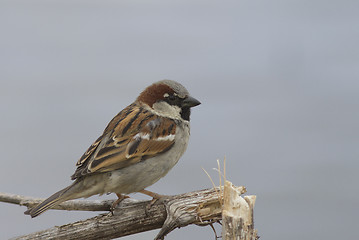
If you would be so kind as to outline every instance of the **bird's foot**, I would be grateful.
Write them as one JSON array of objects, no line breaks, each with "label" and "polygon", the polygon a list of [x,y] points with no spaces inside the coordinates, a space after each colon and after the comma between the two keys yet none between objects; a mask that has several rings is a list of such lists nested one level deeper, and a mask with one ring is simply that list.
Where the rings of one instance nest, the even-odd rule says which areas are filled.
[{"label": "bird's foot", "polygon": [[143,191],[138,191],[141,193],[152,197],[152,199],[150,203],[146,206],[146,213],[148,216],[148,212],[151,208],[157,201],[161,201],[165,198],[169,198],[170,196],[158,194],[147,190],[141,190]]},{"label": "bird's foot", "polygon": [[118,204],[122,201],[127,198],[131,198],[129,196],[121,194],[118,194],[116,192],[117,197],[119,198],[113,202],[111,206],[110,210],[113,216],[113,213]]}]

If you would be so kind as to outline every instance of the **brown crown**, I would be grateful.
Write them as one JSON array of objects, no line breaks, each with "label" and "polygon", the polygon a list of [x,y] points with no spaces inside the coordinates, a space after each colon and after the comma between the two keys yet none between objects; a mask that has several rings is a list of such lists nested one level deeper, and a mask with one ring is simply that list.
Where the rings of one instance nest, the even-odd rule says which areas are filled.
[{"label": "brown crown", "polygon": [[165,84],[152,84],[152,85],[148,87],[141,93],[137,99],[137,101],[139,101],[145,103],[151,107],[152,107],[154,103],[160,100],[162,100],[164,99],[164,95],[165,93],[172,94],[175,92],[172,88]]}]

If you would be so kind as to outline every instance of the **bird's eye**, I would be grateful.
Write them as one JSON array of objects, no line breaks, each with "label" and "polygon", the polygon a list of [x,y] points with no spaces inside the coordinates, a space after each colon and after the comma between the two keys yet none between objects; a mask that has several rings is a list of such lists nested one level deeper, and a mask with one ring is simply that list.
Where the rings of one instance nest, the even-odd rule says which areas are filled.
[{"label": "bird's eye", "polygon": [[173,101],[177,98],[173,95],[169,95],[168,98],[170,101]]}]

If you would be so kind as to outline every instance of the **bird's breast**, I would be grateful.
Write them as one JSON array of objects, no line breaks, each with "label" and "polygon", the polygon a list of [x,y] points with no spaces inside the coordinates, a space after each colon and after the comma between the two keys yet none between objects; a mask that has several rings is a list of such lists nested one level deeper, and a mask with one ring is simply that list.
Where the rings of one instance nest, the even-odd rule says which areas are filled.
[{"label": "bird's breast", "polygon": [[137,163],[122,169],[112,171],[106,188],[107,192],[113,192],[127,194],[140,191],[153,184],[163,177],[173,168],[185,151],[187,147],[190,133],[189,128],[189,123],[177,124],[174,145],[167,151],[156,156]]}]

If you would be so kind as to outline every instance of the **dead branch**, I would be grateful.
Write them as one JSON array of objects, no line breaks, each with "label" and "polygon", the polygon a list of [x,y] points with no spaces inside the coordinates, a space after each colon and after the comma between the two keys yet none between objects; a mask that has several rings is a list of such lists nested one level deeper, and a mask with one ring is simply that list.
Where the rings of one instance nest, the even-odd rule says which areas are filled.
[{"label": "dead branch", "polygon": [[[93,239],[110,239],[164,227],[155,239],[161,239],[173,229],[191,224],[204,224],[208,222],[214,222],[221,219],[221,206],[219,202],[220,197],[218,188],[198,191],[188,193],[164,198],[148,208],[150,201],[133,201],[126,199],[116,208],[113,214],[109,213],[104,214],[85,220],[60,226],[53,227],[42,231],[14,238],[15,239],[84,239],[88,240]],[[63,203],[58,209],[75,210],[91,210],[89,211],[104,209],[108,210],[113,201],[94,201],[74,200]],[[0,201],[23,205],[30,207],[35,205],[42,200],[10,194],[0,194]]]},{"label": "dead branch", "polygon": [[[155,239],[161,239],[177,227],[183,227],[190,224],[205,225],[220,221],[222,218],[223,188],[212,188],[178,195],[165,197],[150,207],[149,206],[150,201],[135,201],[132,199],[124,199],[111,215],[111,213],[101,214],[95,217],[61,226],[56,226],[45,230],[14,238],[13,239],[83,239],[89,240],[94,239],[111,239],[155,229],[162,228]],[[75,210],[98,211],[108,211],[113,201],[112,200],[100,201],[78,200],[73,200],[60,204],[56,209]],[[0,193],[0,201],[31,207],[43,200],[11,194]]]},{"label": "dead branch", "polygon": [[234,186],[231,182],[225,180],[224,191],[224,199],[222,215],[223,220],[222,223],[222,236],[223,240],[232,240],[236,239],[245,240],[257,240],[258,238],[256,229],[254,229],[253,210],[256,198],[256,196],[246,196],[242,197],[241,195],[246,189],[242,186],[238,187]]},{"label": "dead branch", "polygon": [[[53,207],[53,209],[63,210],[67,210],[90,211],[109,211],[113,200],[105,200],[101,201],[91,200],[93,201],[87,200],[70,200]],[[37,205],[45,199],[29,197],[20,195],[5,193],[0,192],[0,202],[5,202],[15,204],[22,206],[26,206],[27,208],[31,208]]]}]

